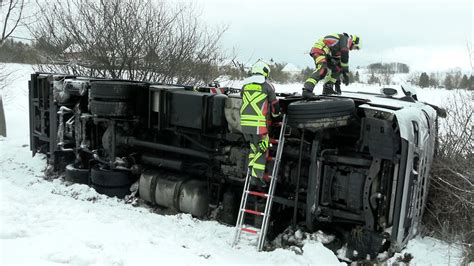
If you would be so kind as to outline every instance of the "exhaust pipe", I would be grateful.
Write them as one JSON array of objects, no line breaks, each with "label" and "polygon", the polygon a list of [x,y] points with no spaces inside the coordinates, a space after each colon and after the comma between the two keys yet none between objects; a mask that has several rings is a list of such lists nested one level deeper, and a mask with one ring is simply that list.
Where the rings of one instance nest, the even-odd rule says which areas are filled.
[{"label": "exhaust pipe", "polygon": [[141,159],[143,163],[165,168],[181,171],[183,167],[183,162],[181,161],[166,159],[148,155],[143,155],[142,154]]},{"label": "exhaust pipe", "polygon": [[153,149],[175,153],[182,154],[205,159],[210,159],[210,155],[206,153],[197,151],[190,149],[183,148],[167,145],[139,140],[133,137],[124,137],[117,135],[117,142],[124,145],[141,147]]}]

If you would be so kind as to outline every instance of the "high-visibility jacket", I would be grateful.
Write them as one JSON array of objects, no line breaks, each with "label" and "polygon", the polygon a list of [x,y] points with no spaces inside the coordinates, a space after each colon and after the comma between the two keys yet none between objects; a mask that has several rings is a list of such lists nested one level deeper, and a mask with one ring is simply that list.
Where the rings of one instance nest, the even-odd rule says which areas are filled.
[{"label": "high-visibility jacket", "polygon": [[270,115],[278,115],[280,111],[278,100],[276,97],[274,87],[266,81],[265,77],[259,75],[255,75],[248,78],[243,86],[241,91],[242,103],[240,113],[241,114],[240,121],[243,133],[248,134],[254,134],[259,135],[268,133],[267,127],[270,121]]},{"label": "high-visibility jacket", "polygon": [[322,63],[326,63],[330,58],[333,58],[340,61],[343,72],[344,71],[348,72],[349,51],[352,45],[352,40],[350,36],[345,34],[332,34],[318,40],[313,46],[309,54],[314,58],[316,64]]}]

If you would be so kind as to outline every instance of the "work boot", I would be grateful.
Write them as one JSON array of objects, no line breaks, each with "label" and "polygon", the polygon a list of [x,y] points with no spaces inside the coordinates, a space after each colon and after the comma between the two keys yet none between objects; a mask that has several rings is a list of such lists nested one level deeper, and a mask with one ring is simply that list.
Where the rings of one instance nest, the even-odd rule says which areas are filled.
[{"label": "work boot", "polygon": [[302,97],[306,99],[307,98],[311,98],[315,96],[315,94],[313,92],[303,88],[302,95]]},{"label": "work boot", "polygon": [[323,86],[323,90],[322,94],[325,95],[335,94],[335,91],[333,89],[333,84],[331,83],[325,83]]},{"label": "work boot", "polygon": [[340,95],[341,93],[341,87],[340,89],[341,81],[339,80],[337,80],[335,84],[335,90],[336,94]]},{"label": "work boot", "polygon": [[257,186],[263,188],[267,187],[267,182],[266,182],[261,178],[256,177],[252,177],[251,180],[251,185]]}]

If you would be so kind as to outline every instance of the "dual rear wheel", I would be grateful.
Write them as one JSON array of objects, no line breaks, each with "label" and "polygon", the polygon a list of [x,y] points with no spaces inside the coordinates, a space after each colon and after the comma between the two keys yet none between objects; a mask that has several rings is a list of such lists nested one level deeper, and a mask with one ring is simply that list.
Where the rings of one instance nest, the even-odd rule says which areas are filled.
[{"label": "dual rear wheel", "polygon": [[65,175],[65,180],[75,183],[83,184],[87,184],[94,188],[98,193],[113,197],[123,198],[131,193],[130,188],[132,184],[136,181],[136,177],[127,170],[113,169],[111,170],[104,166],[98,165],[93,166],[90,170],[86,168],[81,168],[76,164],[70,164],[66,166]]},{"label": "dual rear wheel", "polygon": [[121,117],[133,115],[133,109],[130,103],[134,98],[138,91],[143,88],[144,84],[140,83],[128,82],[106,81],[93,81],[91,85],[89,97],[91,98],[89,109],[93,115],[113,117]]}]

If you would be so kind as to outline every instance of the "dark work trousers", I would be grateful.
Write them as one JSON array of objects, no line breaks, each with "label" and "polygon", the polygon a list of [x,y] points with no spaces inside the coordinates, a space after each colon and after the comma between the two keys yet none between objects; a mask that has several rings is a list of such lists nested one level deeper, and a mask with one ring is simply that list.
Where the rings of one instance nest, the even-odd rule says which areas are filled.
[{"label": "dark work trousers", "polygon": [[[252,176],[258,178],[263,179],[265,171],[268,149],[269,141],[268,134],[256,135],[258,134],[246,134],[245,137],[250,142],[249,163],[248,167]],[[263,143],[263,145],[259,144]]]}]

